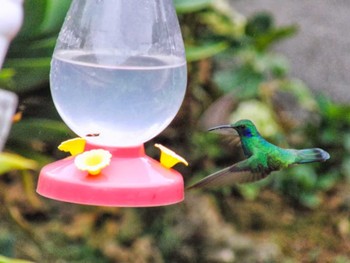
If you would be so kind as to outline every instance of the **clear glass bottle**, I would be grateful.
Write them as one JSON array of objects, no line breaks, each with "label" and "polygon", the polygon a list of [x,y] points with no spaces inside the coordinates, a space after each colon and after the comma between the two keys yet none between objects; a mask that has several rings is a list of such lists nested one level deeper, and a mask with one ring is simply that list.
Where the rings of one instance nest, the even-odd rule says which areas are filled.
[{"label": "clear glass bottle", "polygon": [[51,82],[51,91],[55,105],[60,115],[67,125],[77,134],[82,137],[90,134],[99,135],[86,137],[91,143],[103,146],[124,147],[129,147],[141,145],[155,136],[168,126],[178,111],[184,98],[187,81],[187,71],[183,41],[172,0],[74,0],[68,13],[57,42],[52,61],[50,78]]}]

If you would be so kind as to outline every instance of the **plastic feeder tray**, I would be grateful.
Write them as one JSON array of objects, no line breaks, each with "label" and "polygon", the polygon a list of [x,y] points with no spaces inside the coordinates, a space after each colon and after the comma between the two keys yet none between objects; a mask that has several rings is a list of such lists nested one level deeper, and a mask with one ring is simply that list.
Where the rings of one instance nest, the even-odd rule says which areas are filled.
[{"label": "plastic feeder tray", "polygon": [[[168,169],[164,167],[157,161],[146,155],[143,146],[131,148],[115,148],[103,147],[103,149],[110,151],[112,156],[110,165],[103,169],[100,175],[90,175],[86,172],[78,170],[75,165],[73,156],[58,161],[45,166],[41,171],[38,183],[37,192],[46,197],[62,201],[80,204],[104,206],[137,207],[144,207],[168,205],[183,201],[184,197],[184,184],[183,179],[180,173],[172,169]],[[102,147],[86,144],[86,150],[101,149]]]}]

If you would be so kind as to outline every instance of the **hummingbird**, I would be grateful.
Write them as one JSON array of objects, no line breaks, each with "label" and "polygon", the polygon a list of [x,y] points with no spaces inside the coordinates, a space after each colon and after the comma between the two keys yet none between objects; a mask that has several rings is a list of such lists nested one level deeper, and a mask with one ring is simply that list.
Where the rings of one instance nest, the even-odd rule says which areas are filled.
[{"label": "hummingbird", "polygon": [[246,159],[214,173],[204,178],[187,189],[226,186],[231,186],[236,184],[254,182],[265,178],[272,172],[280,170],[296,164],[301,164],[317,162],[323,162],[330,158],[329,153],[319,148],[301,149],[302,150],[290,149],[283,149],[267,141],[261,136],[253,122],[249,120],[240,120],[233,124],[217,126],[209,129],[208,131],[212,131],[222,129],[227,129],[236,130],[239,136],[244,155]]}]

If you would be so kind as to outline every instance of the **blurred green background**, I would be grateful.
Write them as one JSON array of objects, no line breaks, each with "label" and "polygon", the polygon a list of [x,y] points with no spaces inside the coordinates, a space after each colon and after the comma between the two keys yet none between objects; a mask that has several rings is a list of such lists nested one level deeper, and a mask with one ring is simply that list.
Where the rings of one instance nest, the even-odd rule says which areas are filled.
[{"label": "blurred green background", "polygon": [[182,108],[171,125],[154,140],[146,144],[148,154],[158,159],[157,152],[153,148],[154,142],[162,143],[186,158],[190,163],[189,167],[175,167],[183,173],[186,186],[215,171],[243,158],[240,148],[226,142],[230,139],[221,135],[206,133],[206,129],[214,125],[229,123],[242,118],[252,118],[265,138],[279,146],[296,148],[319,147],[329,151],[331,159],[325,163],[297,166],[274,174],[267,179],[256,183],[221,189],[187,192],[185,202],[173,206],[152,208],[109,208],[72,205],[42,198],[35,193],[36,183],[41,166],[66,156],[57,150],[58,143],[75,136],[61,120],[53,105],[49,88],[50,60],[58,33],[71,0],[25,0],[25,18],[21,32],[12,43],[0,76],[0,87],[16,92],[20,99],[18,111],[22,112],[22,119],[13,125],[4,154],[0,155],[0,262],[203,262],[350,262],[350,105],[336,103],[325,95],[312,93],[303,81],[290,77],[288,59],[270,49],[275,43],[293,38],[298,29],[297,25],[278,27],[270,13],[262,12],[247,17],[229,8],[226,1],[204,0],[174,0],[185,42],[189,74],[187,93]]}]

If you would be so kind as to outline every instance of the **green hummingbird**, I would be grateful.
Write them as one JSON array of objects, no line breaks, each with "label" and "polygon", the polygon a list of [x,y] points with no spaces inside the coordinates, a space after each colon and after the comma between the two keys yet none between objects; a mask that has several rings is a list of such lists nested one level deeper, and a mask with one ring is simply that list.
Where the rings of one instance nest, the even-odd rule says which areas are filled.
[{"label": "green hummingbird", "polygon": [[217,126],[209,129],[211,131],[221,129],[231,129],[236,130],[239,136],[243,150],[244,155],[247,159],[241,161],[208,176],[191,186],[187,189],[208,187],[229,186],[236,184],[252,182],[260,180],[266,177],[272,172],[288,167],[291,165],[325,161],[331,157],[326,151],[318,148],[304,149],[300,150],[292,149],[283,149],[265,140],[260,134],[251,120],[241,120],[233,124]]}]

